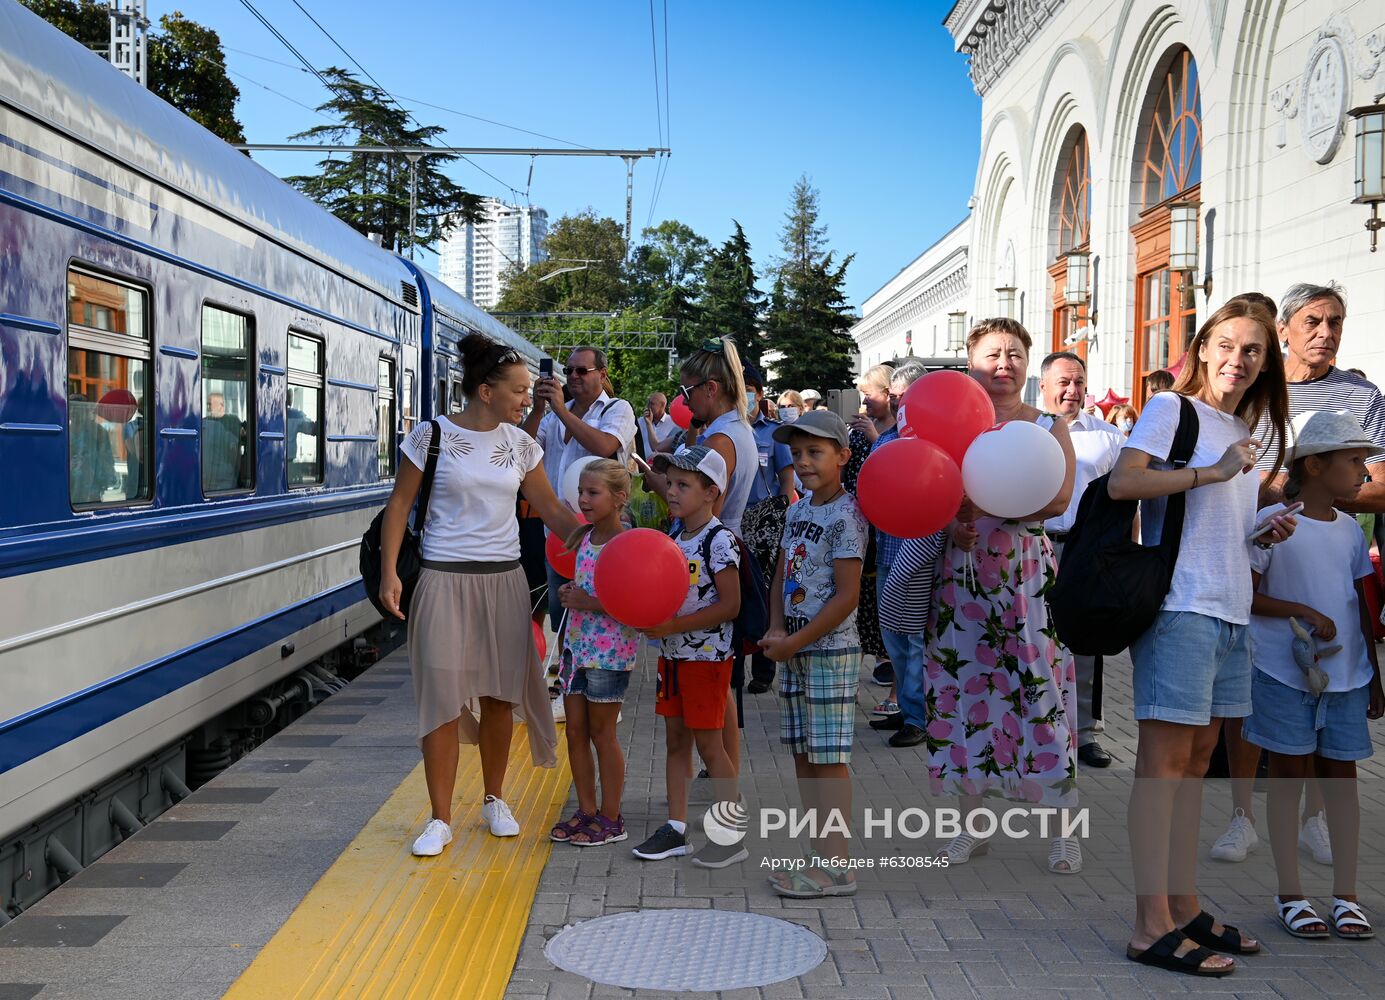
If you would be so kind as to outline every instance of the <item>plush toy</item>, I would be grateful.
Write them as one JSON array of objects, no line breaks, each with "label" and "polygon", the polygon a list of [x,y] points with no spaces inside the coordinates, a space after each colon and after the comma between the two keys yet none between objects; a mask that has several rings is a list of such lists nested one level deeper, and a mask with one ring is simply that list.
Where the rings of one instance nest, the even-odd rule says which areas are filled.
[{"label": "plush toy", "polygon": [[1291,616],[1289,620],[1295,637],[1291,644],[1293,658],[1305,675],[1309,684],[1310,691],[1315,694],[1323,693],[1330,682],[1328,674],[1318,664],[1322,658],[1336,654],[1343,648],[1340,644],[1319,650],[1313,634],[1298,623],[1296,619]]}]

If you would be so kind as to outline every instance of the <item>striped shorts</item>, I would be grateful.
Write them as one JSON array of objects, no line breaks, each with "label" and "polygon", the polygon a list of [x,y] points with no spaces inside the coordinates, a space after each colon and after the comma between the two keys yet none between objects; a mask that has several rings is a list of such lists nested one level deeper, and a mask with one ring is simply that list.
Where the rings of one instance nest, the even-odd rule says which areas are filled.
[{"label": "striped shorts", "polygon": [[861,662],[861,651],[859,646],[832,650],[807,650],[792,658],[786,665],[779,685],[781,742],[795,754],[804,753],[812,764],[849,763],[854,736],[855,701]]}]

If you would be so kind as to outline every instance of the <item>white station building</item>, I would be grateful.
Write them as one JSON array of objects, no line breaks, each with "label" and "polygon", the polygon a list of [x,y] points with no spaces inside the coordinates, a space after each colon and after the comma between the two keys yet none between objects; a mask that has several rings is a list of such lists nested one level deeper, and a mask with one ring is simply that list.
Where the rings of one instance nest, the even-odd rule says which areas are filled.
[{"label": "white station building", "polygon": [[1087,356],[1093,391],[1115,390],[1141,401],[1147,374],[1178,362],[1198,325],[1235,293],[1258,290],[1276,299],[1295,281],[1338,282],[1345,288],[1348,311],[1340,361],[1385,384],[1385,250],[1373,253],[1368,221],[1385,198],[1385,0],[1255,0],[958,0],[944,21],[982,99],[982,141],[969,223],[928,251],[868,301],[864,320],[854,328],[865,364],[894,352],[910,330],[917,354],[942,353],[936,340],[924,351],[919,340],[945,328],[935,317],[921,331],[903,309],[892,322],[888,303],[924,295],[934,277],[927,265],[948,241],[959,243],[967,274],[966,317],[1013,315],[1035,336],[1035,356],[1067,346]]}]

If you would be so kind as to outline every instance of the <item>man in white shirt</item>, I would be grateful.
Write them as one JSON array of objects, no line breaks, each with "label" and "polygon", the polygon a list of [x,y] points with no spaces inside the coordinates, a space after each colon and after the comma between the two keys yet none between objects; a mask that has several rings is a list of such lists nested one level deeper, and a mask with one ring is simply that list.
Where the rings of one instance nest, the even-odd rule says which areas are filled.
[{"label": "man in white shirt", "polygon": [[[1045,410],[1067,422],[1076,459],[1076,474],[1071,502],[1064,513],[1045,521],[1045,529],[1054,546],[1055,554],[1061,561],[1063,544],[1074,523],[1082,496],[1090,483],[1113,470],[1125,439],[1118,429],[1101,418],[1082,412],[1087,389],[1085,364],[1077,355],[1069,352],[1056,352],[1045,358],[1040,369],[1040,390]],[[1078,757],[1085,765],[1102,768],[1108,767],[1114,758],[1096,740],[1097,728],[1102,726],[1100,697],[1101,657],[1074,656],[1076,666]]]},{"label": "man in white shirt", "polygon": [[646,410],[640,423],[640,430],[644,451],[644,457],[651,459],[658,450],[660,443],[671,437],[677,431],[677,426],[668,411],[668,400],[664,393],[656,391],[648,397]]}]

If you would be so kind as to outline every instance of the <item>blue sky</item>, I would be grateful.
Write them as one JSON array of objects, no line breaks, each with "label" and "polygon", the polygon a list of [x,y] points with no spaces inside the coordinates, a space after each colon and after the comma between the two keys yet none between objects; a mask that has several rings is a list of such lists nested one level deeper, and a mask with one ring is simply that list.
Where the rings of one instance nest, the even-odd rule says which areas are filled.
[{"label": "blue sky", "polygon": [[[896,0],[858,4],[779,0],[668,0],[668,170],[652,219],[678,218],[717,244],[741,221],[760,265],[778,250],[778,234],[794,180],[806,172],[819,191],[831,247],[857,256],[848,273],[849,300],[857,305],[965,215],[979,147],[979,103],[942,22],[949,0]],[[413,98],[596,147],[642,148],[659,145],[649,0],[484,3],[417,0],[411,3],[298,0],[368,71],[426,122],[446,126],[449,144],[485,146],[550,146],[559,144],[410,103]],[[264,86],[312,108],[327,96],[314,77],[280,64],[295,62],[288,50],[236,0],[150,0],[151,18],[175,9],[219,32],[241,96],[239,115],[250,141],[277,142],[322,120]],[[614,159],[540,158],[535,165],[529,198],[556,217],[588,207],[624,220],[624,164]],[[315,66],[348,65],[346,58],[290,0],[253,0],[256,6]],[[453,178],[475,192],[515,199],[506,185],[525,192],[530,160],[487,156],[477,161],[500,181],[460,162],[450,168]],[[635,233],[650,219],[654,167],[648,159],[635,168]],[[279,175],[309,171],[316,160],[309,154],[259,154],[257,159]],[[654,0],[661,73],[664,66],[664,0]]]}]

